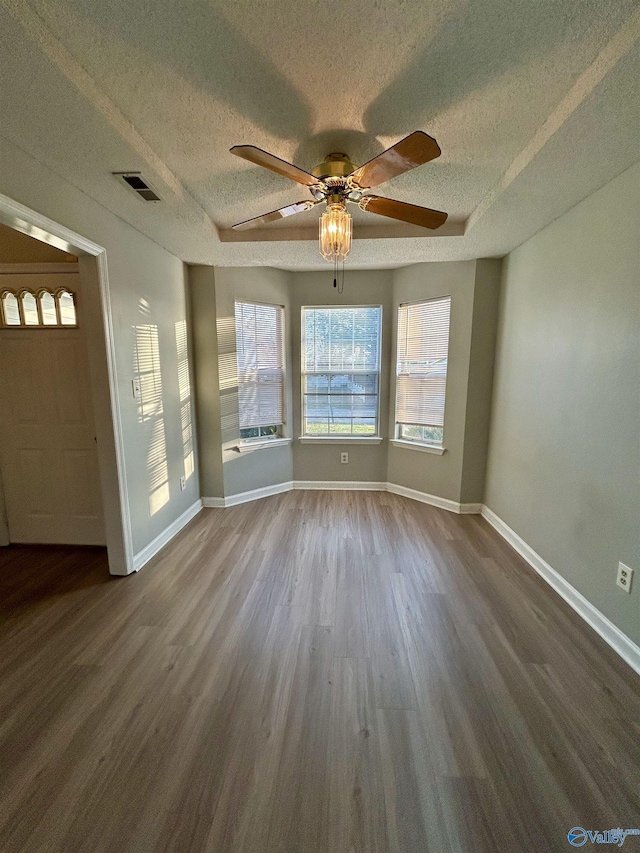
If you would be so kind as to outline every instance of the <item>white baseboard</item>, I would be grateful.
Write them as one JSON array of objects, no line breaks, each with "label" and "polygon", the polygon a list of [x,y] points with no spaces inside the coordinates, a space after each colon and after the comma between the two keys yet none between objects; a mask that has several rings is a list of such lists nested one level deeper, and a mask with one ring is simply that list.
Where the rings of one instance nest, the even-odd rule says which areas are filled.
[{"label": "white baseboard", "polygon": [[202,497],[202,504],[204,508],[225,508],[225,498],[221,497]]},{"label": "white baseboard", "polygon": [[464,503],[459,505],[459,514],[481,514],[482,510],[483,504],[479,503]]},{"label": "white baseboard", "polygon": [[328,490],[387,491],[387,484],[383,482],[355,481],[293,481],[293,488],[297,490]]},{"label": "white baseboard", "polygon": [[203,504],[201,500],[198,500],[184,512],[161,533],[133,557],[133,562],[134,571],[138,571],[175,537],[179,531],[183,528],[201,511]]},{"label": "white baseboard", "polygon": [[209,508],[226,508],[267,497],[292,490],[293,486],[292,481],[287,481],[282,483],[240,493],[222,498],[216,498],[204,497],[202,500],[203,506]]},{"label": "white baseboard", "polygon": [[225,508],[292,490],[327,490],[372,491],[387,491],[459,514],[480,514],[483,504],[475,503],[461,504],[457,502],[387,482],[357,481],[315,481],[289,481],[279,484],[245,492],[223,498],[219,497],[202,497],[203,506],[209,508]]},{"label": "white baseboard", "polygon": [[438,496],[429,494],[410,488],[391,483],[386,483],[387,491],[424,503],[459,514],[480,514],[482,504],[462,504],[458,502]]},{"label": "white baseboard", "polygon": [[633,669],[640,674],[640,648],[538,554],[525,541],[488,507],[483,504],[481,514],[488,522],[532,567],[611,647]]}]

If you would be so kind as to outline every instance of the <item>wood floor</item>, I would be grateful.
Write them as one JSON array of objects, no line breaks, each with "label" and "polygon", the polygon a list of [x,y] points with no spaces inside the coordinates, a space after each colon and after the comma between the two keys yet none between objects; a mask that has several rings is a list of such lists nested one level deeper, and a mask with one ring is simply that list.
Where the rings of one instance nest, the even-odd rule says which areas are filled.
[{"label": "wood floor", "polygon": [[[204,510],[161,555],[134,577],[110,579],[101,549],[0,548],[0,850],[55,853],[242,851],[249,853],[414,853],[460,851],[566,851],[568,829],[640,828],[640,679],[544,584],[480,517],[455,515],[387,493],[297,491],[229,509]],[[638,838],[628,838],[623,849],[638,850]]]}]

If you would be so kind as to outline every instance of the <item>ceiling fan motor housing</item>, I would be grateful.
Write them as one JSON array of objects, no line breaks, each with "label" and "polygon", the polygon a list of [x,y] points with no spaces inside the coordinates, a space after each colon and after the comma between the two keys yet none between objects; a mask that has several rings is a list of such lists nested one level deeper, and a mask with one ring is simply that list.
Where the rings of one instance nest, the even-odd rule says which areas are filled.
[{"label": "ceiling fan motor housing", "polygon": [[312,174],[320,179],[331,178],[345,178],[355,170],[356,166],[350,161],[348,156],[344,153],[336,152],[327,155],[324,161],[312,169]]},{"label": "ceiling fan motor housing", "polygon": [[360,188],[354,186],[350,180],[350,176],[356,168],[347,155],[340,152],[335,152],[327,155],[324,161],[312,170],[312,174],[319,179],[318,185],[309,189],[318,202],[324,200],[328,203],[333,203],[350,201],[358,203],[362,194]]}]

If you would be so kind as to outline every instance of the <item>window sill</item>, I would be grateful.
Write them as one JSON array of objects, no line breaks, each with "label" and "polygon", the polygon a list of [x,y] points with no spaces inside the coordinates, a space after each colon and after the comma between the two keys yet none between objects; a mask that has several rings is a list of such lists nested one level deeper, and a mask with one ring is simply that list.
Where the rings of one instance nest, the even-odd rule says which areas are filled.
[{"label": "window sill", "polygon": [[438,455],[443,455],[447,448],[424,444],[408,440],[396,439],[391,439],[390,443],[395,446],[433,454]]},{"label": "window sill", "polygon": [[384,439],[379,436],[364,436],[360,437],[356,436],[301,436],[297,439],[304,444],[356,444],[380,444]]},{"label": "window sill", "polygon": [[266,448],[287,445],[291,443],[292,439],[285,437],[280,437],[276,438],[259,440],[247,440],[238,444],[233,448],[238,452],[243,453],[255,450],[261,450]]}]

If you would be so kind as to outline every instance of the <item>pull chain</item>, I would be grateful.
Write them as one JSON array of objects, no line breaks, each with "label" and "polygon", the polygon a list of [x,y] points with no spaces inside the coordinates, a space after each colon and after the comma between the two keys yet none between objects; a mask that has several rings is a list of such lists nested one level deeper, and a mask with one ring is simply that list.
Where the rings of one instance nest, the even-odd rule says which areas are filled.
[{"label": "pull chain", "polygon": [[334,272],[333,287],[337,289],[338,294],[342,294],[344,291],[344,277],[345,273],[344,268],[344,258],[342,264],[341,277],[339,274],[339,262],[337,258],[334,258]]}]

